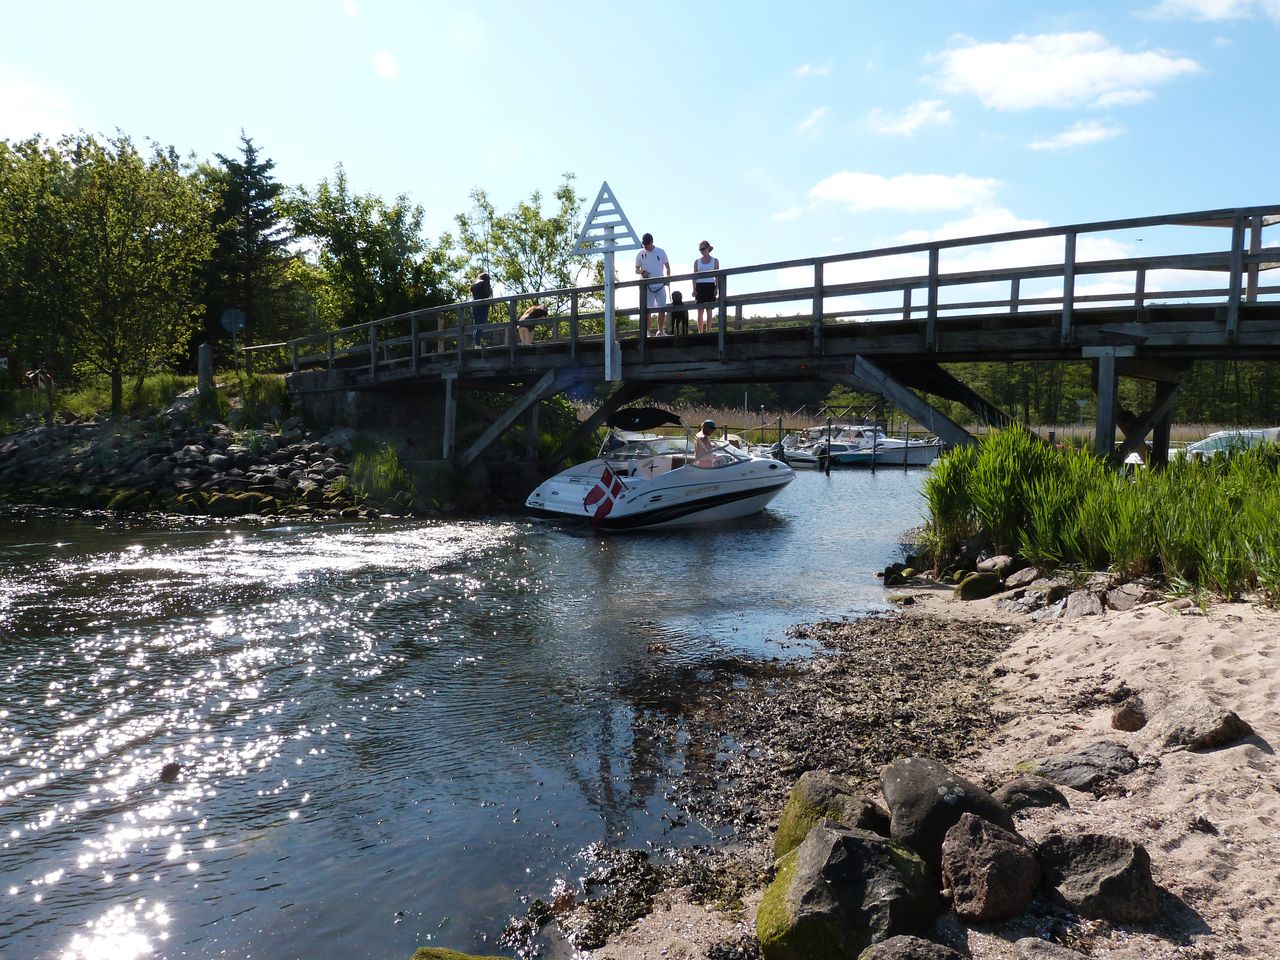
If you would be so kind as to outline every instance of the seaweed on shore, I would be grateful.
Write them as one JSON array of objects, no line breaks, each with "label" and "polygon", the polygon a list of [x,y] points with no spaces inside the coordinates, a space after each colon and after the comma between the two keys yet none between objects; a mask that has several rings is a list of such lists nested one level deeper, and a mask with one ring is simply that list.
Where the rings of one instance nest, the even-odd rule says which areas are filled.
[{"label": "seaweed on shore", "polygon": [[[792,628],[790,637],[816,645],[820,654],[807,660],[768,661],[728,659],[647,677],[634,692],[636,744],[679,744],[683,763],[666,794],[684,816],[729,829],[729,841],[717,847],[653,850],[639,862],[617,854],[631,869],[610,872],[609,885],[563,914],[539,916],[542,923],[555,918],[577,950],[598,946],[649,910],[659,889],[682,888],[687,899],[733,912],[745,895],[768,880],[772,828],[795,780],[807,769],[825,769],[872,789],[882,766],[902,756],[917,755],[948,761],[968,753],[996,724],[989,687],[991,661],[1014,639],[1014,626],[920,614],[893,614],[853,620],[829,621]],[[539,923],[521,917],[510,925],[504,942],[525,957],[537,952],[533,940]]]}]

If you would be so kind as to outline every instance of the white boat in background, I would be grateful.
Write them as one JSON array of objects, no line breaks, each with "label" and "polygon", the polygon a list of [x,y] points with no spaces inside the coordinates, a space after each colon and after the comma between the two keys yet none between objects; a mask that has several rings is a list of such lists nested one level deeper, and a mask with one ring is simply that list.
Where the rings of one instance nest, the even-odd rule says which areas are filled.
[{"label": "white boat in background", "polygon": [[[606,530],[656,529],[741,518],[759,512],[795,478],[785,461],[752,456],[723,439],[715,442],[709,451],[695,458],[693,433],[674,414],[655,408],[643,407],[619,411],[605,420],[610,429],[597,458],[574,466],[544,481],[527,497],[526,506],[539,514],[582,519]],[[683,436],[660,436],[636,431],[651,431],[666,424],[683,427]]]},{"label": "white boat in background", "polygon": [[784,438],[783,447],[788,463],[798,467],[822,467],[829,456],[831,466],[874,466],[879,467],[904,466],[929,466],[939,455],[942,448],[939,438],[916,439],[890,437],[877,425],[832,424],[827,426],[809,428],[803,435]]}]

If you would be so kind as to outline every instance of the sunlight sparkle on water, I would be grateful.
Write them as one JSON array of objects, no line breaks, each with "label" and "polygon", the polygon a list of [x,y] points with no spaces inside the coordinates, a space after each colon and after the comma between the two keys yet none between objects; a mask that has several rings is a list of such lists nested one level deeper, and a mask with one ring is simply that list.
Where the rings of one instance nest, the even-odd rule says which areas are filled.
[{"label": "sunlight sparkle on water", "polygon": [[87,924],[88,932],[75,935],[62,955],[61,960],[140,960],[155,953],[154,941],[167,939],[166,927],[170,920],[165,904],[149,904],[144,898],[130,907],[115,905],[99,918]]}]

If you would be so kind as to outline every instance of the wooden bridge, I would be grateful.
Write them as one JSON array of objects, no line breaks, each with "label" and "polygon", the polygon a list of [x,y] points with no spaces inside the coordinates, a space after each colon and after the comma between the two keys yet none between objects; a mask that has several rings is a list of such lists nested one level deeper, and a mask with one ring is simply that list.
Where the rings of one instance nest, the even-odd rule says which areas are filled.
[{"label": "wooden bridge", "polygon": [[[971,442],[970,434],[929,405],[922,393],[962,402],[984,423],[1007,424],[1012,418],[950,375],[941,364],[978,361],[1090,361],[1095,371],[1098,452],[1123,458],[1154,432],[1153,448],[1165,452],[1180,377],[1193,362],[1213,358],[1268,360],[1280,359],[1280,286],[1263,284],[1266,271],[1280,265],[1280,250],[1267,228],[1280,223],[1280,205],[1206,211],[937,240],[857,252],[719,270],[712,332],[654,337],[644,308],[618,309],[622,383],[580,433],[594,430],[610,411],[664,384],[827,380],[884,397],[949,443]],[[465,467],[544,398],[604,379],[603,286],[589,286],[428,308],[274,346],[287,349],[293,391],[380,390],[394,386],[443,391],[445,406],[443,456]],[[454,450],[459,392],[514,388],[520,396],[467,450]],[[1118,409],[1117,386],[1120,375],[1157,383],[1152,409],[1135,413]],[[552,308],[530,345],[520,344],[515,319],[534,300]],[[475,303],[488,303],[507,316],[503,323],[473,324]],[[637,280],[616,283],[619,298],[640,300]],[[671,289],[691,290],[692,273],[670,277]],[[1115,450],[1117,425],[1125,438]],[[696,315],[689,293],[683,306]]]}]

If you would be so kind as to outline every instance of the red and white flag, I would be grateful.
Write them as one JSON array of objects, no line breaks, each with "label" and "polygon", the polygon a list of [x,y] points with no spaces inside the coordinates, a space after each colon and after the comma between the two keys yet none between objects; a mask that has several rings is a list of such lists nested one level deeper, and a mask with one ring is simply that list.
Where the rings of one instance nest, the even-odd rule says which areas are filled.
[{"label": "red and white flag", "polygon": [[584,499],[584,509],[590,513],[593,505],[597,505],[593,515],[594,520],[599,521],[608,515],[612,509],[615,500],[624,488],[623,482],[606,463],[603,473],[597,483],[586,495]]}]

